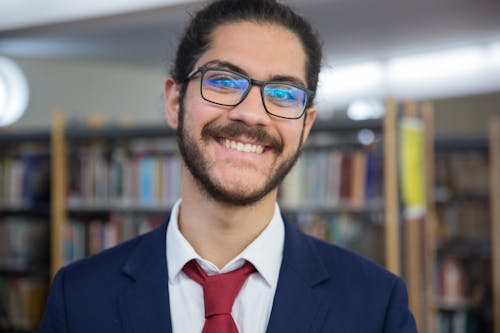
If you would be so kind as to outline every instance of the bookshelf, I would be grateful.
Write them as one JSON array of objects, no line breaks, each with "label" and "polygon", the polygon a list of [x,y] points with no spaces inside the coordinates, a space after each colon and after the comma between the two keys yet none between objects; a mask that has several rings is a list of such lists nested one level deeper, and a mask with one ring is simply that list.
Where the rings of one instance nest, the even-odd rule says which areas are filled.
[{"label": "bookshelf", "polygon": [[[52,186],[59,194],[53,196],[53,210],[59,210],[53,217],[52,238],[59,241],[52,248],[52,275],[62,265],[146,231],[163,222],[166,214],[180,195],[180,162],[174,132],[164,125],[126,128],[116,127],[65,127],[63,114],[55,113],[52,146],[64,159],[53,159],[53,174],[67,178]],[[279,195],[283,211],[296,223],[306,231],[328,240],[348,246],[382,264],[386,262],[383,251],[384,235],[383,165],[381,136],[383,124],[379,121],[321,123],[315,126],[298,165],[286,180]],[[344,178],[335,166],[344,163],[349,170],[352,165],[358,182],[340,184]],[[373,143],[360,144],[357,137],[359,131],[369,129],[374,137]],[[368,232],[375,240],[371,247],[367,246],[369,242],[361,242],[361,234],[365,240]],[[332,190],[318,179],[329,179],[330,184],[337,183],[336,189]],[[100,244],[92,244],[91,239],[98,239]],[[321,225],[325,233],[318,234]],[[300,180],[301,184],[289,185]],[[342,242],[350,234],[348,241]]]},{"label": "bookshelf", "polygon": [[49,144],[50,135],[48,131],[40,131],[6,132],[0,132],[0,209],[0,332],[34,332],[41,317],[45,302],[49,280],[49,260],[50,178],[50,166],[51,152]]},{"label": "bookshelf", "polygon": [[59,213],[53,215],[52,238],[57,240],[52,249],[53,264],[51,270],[54,275],[59,268],[71,262],[95,253],[150,230],[165,221],[166,214],[180,195],[180,161],[176,151],[175,137],[166,125],[127,128],[94,126],[90,127],[65,127],[64,113],[56,111],[53,132],[53,149],[59,148],[61,159],[54,159],[54,173],[59,175],[60,183],[52,185],[57,188],[58,196],[54,195],[53,205]]},{"label": "bookshelf", "polygon": [[386,215],[385,238],[385,256],[387,260],[386,267],[396,275],[401,275],[400,238],[400,212],[399,208],[400,204],[399,189],[397,152],[398,124],[398,113],[396,101],[393,99],[388,99],[385,106],[386,112],[384,119],[384,141],[385,145],[384,156],[384,173],[385,195],[385,211]]},{"label": "bookshelf", "polygon": [[[409,296],[409,306],[415,318],[419,331],[433,332],[432,325],[434,318],[434,313],[431,300],[435,297],[433,288],[435,251],[434,242],[434,199],[432,191],[434,180],[433,166],[434,160],[434,114],[433,105],[428,102],[418,102],[409,100],[399,104],[391,102],[386,108],[386,120],[392,128],[391,156],[387,157],[387,163],[393,165],[385,170],[387,176],[392,178],[391,182],[385,182],[391,187],[386,189],[386,210],[390,215],[386,220],[387,228],[393,228],[391,245],[399,251],[391,256],[393,261],[392,267],[397,268],[396,273],[404,277],[407,284]],[[389,251],[388,241],[385,248]]]},{"label": "bookshelf", "polygon": [[444,139],[436,142],[436,160],[435,164],[436,182],[435,190],[437,221],[435,239],[436,237],[435,286],[434,306],[436,310],[436,332],[493,332],[494,316],[491,296],[496,288],[497,279],[492,277],[493,270],[499,268],[492,256],[495,244],[499,234],[494,232],[495,224],[493,217],[494,203],[494,192],[499,190],[495,183],[495,158],[491,141],[486,138],[458,138]]},{"label": "bookshelf", "polygon": [[[296,165],[284,181],[279,191],[279,200],[281,208],[288,217],[305,232],[325,240],[350,249],[372,259],[382,265],[386,263],[384,251],[384,211],[383,188],[383,166],[382,147],[380,141],[369,145],[353,144],[354,138],[350,139],[351,144],[346,144],[346,138],[330,138],[330,145],[320,145],[317,139],[322,133],[314,132],[308,145],[304,150]],[[341,140],[343,144],[337,145],[336,140]]]},{"label": "bookshelf", "polygon": [[489,137],[490,153],[491,159],[490,176],[492,185],[490,190],[491,200],[490,204],[492,223],[491,234],[492,254],[493,270],[492,274],[493,282],[493,294],[492,296],[493,308],[492,312],[495,319],[493,323],[493,333],[500,333],[500,303],[500,218],[500,176],[498,170],[500,170],[500,118],[496,117],[490,122]]},{"label": "bookshelf", "polygon": [[[131,127],[76,127],[66,124],[64,112],[60,110],[54,113],[51,134],[45,133],[45,142],[51,152],[51,180],[50,223],[50,271],[52,275],[62,266],[147,231],[162,223],[180,191],[179,177],[180,163],[174,134],[166,125]],[[385,266],[397,274],[404,274],[407,267],[426,272],[420,265],[429,265],[414,256],[418,251],[414,249],[423,239],[412,240],[414,245],[405,249],[400,238],[403,232],[400,208],[401,204],[398,162],[398,144],[400,109],[395,100],[389,99],[386,103],[387,112],[384,121],[344,122],[318,122],[314,127],[301,158],[280,189],[279,198],[283,211],[301,228],[308,233],[351,249]],[[420,288],[426,284],[416,279],[409,281],[410,298],[415,304],[421,304]],[[357,134],[368,129],[373,137],[372,142],[361,144]],[[427,105],[428,111],[421,111],[428,121],[432,118],[432,109]]]},{"label": "bookshelf", "polygon": [[[66,123],[64,112],[60,110],[54,113],[52,132],[46,135],[46,144],[51,152],[50,250],[50,272],[52,276],[63,265],[96,252],[151,229],[163,222],[174,201],[179,195],[179,171],[180,165],[174,133],[165,125],[129,127],[109,126],[76,127]],[[321,121],[316,124],[296,167],[287,178],[279,193],[280,205],[291,220],[308,233],[351,249],[373,259],[398,274],[404,272],[401,263],[407,263],[401,244],[402,225],[400,207],[398,167],[398,106],[395,100],[388,99],[386,118],[382,121],[344,122]],[[359,143],[358,133],[369,130],[374,140],[364,144]]]}]

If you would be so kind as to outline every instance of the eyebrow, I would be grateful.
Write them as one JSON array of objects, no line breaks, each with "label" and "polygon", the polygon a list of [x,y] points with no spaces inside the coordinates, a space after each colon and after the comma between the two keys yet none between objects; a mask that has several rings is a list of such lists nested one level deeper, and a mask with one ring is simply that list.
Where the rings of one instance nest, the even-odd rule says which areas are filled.
[{"label": "eyebrow", "polygon": [[[248,77],[250,77],[247,72],[240,67],[232,63],[226,61],[218,60],[212,60],[202,65],[210,67],[215,66],[222,69],[228,69],[235,72],[239,73]],[[299,78],[293,76],[285,75],[275,75],[265,82],[272,82],[289,83],[301,87],[306,88],[304,81]]]}]

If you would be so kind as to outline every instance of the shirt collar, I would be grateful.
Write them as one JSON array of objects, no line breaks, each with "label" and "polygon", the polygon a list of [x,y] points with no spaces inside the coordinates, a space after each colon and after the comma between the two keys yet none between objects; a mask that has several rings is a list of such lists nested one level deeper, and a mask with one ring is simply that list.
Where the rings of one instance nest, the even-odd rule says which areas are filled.
[{"label": "shirt collar", "polygon": [[276,203],[273,216],[270,222],[257,238],[244,249],[239,255],[234,258],[220,270],[212,263],[202,258],[198,254],[181,233],[178,226],[178,214],[182,200],[178,200],[171,211],[170,220],[167,229],[166,241],[167,263],[169,279],[169,283],[177,283],[180,273],[185,264],[195,258],[209,275],[231,271],[243,265],[244,261],[246,260],[253,264],[256,269],[269,286],[274,286],[277,284],[282,257],[284,244],[284,225],[279,207]]}]

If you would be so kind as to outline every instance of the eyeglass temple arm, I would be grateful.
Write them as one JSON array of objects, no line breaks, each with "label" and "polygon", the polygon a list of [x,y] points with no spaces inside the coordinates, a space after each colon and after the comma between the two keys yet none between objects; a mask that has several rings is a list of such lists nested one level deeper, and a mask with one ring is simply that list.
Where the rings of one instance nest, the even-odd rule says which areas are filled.
[{"label": "eyeglass temple arm", "polygon": [[200,72],[200,67],[195,67],[192,71],[187,74],[186,79],[186,80],[190,80],[199,70]]}]

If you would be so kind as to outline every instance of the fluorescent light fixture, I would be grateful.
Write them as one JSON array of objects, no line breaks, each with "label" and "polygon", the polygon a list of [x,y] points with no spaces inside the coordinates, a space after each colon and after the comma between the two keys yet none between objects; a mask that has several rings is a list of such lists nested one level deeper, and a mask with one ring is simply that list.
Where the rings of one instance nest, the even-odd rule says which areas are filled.
[{"label": "fluorescent light fixture", "polygon": [[488,49],[489,53],[489,57],[492,64],[500,69],[500,42],[492,44],[491,44]]},{"label": "fluorescent light fixture", "polygon": [[470,47],[461,49],[406,57],[398,58],[389,61],[387,66],[389,80],[392,82],[417,83],[425,83],[430,81],[443,80],[448,80],[466,75],[470,75],[482,70],[483,67],[484,53],[479,47]]},{"label": "fluorescent light fixture", "polygon": [[7,101],[7,90],[6,83],[2,75],[0,75],[0,124],[2,121],[2,119],[4,115],[4,111]]},{"label": "fluorescent light fixture", "polygon": [[373,61],[358,64],[327,69],[321,72],[319,80],[318,91],[318,109],[329,109],[331,104],[338,105],[343,105],[348,104],[351,100],[360,96],[365,96],[383,88],[384,70],[381,63]]},{"label": "fluorescent light fixture", "polygon": [[0,57],[0,119],[0,126],[5,126],[10,125],[17,121],[22,116],[26,109],[28,102],[28,85],[24,75],[19,66],[9,59],[4,57]]},{"label": "fluorescent light fixture", "polygon": [[381,83],[383,78],[383,69],[381,64],[377,62],[367,62],[359,64],[335,68],[325,71],[320,77],[321,88],[331,93],[340,94],[344,92],[363,91],[375,87]]},{"label": "fluorescent light fixture", "polygon": [[27,27],[36,25],[56,23],[71,20],[109,16],[131,12],[151,9],[168,6],[173,6],[192,3],[194,0],[116,0],[110,1],[88,0],[75,0],[71,1],[61,0],[47,0],[43,1],[33,0],[4,0],[0,2],[0,13],[5,13],[0,21],[0,30],[4,29],[6,30]]},{"label": "fluorescent light fixture", "polygon": [[355,120],[359,120],[378,119],[383,117],[385,109],[383,104],[379,100],[369,99],[365,99],[361,100],[356,100],[350,103],[347,110],[347,115],[350,119]]},{"label": "fluorescent light fixture", "polygon": [[398,98],[438,98],[500,90],[500,42],[491,43],[429,53],[361,63],[324,70],[320,76],[320,83],[318,91],[318,110],[328,112],[335,108],[349,106],[353,118],[365,118],[359,114],[369,111],[359,111],[368,106],[357,103],[350,104],[354,101],[370,99],[381,99],[387,96]]}]

